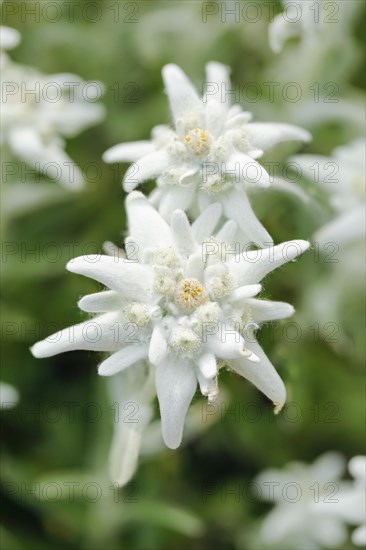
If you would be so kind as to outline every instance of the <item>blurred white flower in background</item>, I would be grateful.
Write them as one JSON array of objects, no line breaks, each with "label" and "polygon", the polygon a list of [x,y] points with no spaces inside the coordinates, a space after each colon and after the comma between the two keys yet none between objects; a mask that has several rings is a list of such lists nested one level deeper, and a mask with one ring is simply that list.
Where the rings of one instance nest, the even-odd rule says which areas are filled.
[{"label": "blurred white flower in background", "polygon": [[177,206],[197,217],[198,213],[214,201],[222,204],[224,218],[234,220],[238,225],[238,234],[235,239],[243,243],[254,243],[261,247],[270,246],[273,242],[270,236],[254,214],[246,194],[248,187],[268,187],[271,183],[269,174],[257,161],[268,148],[285,141],[310,141],[311,137],[306,130],[286,124],[262,123],[251,123],[251,113],[242,111],[239,105],[229,106],[231,86],[228,67],[213,61],[208,66],[202,99],[185,74],[178,66],[171,64],[163,67],[163,78],[174,120],[174,130],[164,125],[156,126],[152,132],[152,140],[116,145],[105,152],[104,157],[105,162],[134,162],[124,176],[124,189],[129,192],[144,182],[156,178],[157,186],[150,197],[164,219],[168,220]]},{"label": "blurred white flower in background", "polygon": [[[345,146],[337,147],[329,157],[317,155],[294,156],[291,160],[297,164],[303,175],[324,191],[324,196],[330,207],[330,221],[326,221],[315,233],[312,237],[318,256],[318,261],[329,265],[326,274],[320,273],[304,294],[304,306],[301,311],[310,323],[317,322],[326,339],[339,351],[347,352],[352,344],[351,339],[355,337],[354,328],[345,322],[345,317],[349,309],[349,303],[356,296],[364,296],[365,260],[365,234],[366,230],[365,209],[366,184],[365,175],[365,163],[366,141],[361,138]],[[330,322],[335,330],[334,337],[328,338],[332,329]]]},{"label": "blurred white flower in background", "polygon": [[[363,509],[358,507],[362,501],[359,479],[352,488],[347,481],[341,481],[345,468],[345,461],[341,454],[333,452],[328,452],[317,459],[314,463],[309,465],[298,462],[289,463],[281,470],[273,469],[265,470],[256,479],[261,489],[262,498],[272,502],[276,505],[263,521],[260,531],[260,536],[262,543],[269,547],[288,549],[314,550],[324,548],[334,548],[346,542],[347,534],[346,523],[356,523],[364,520]],[[347,507],[349,512],[347,517]]]},{"label": "blurred white flower in background", "polygon": [[357,132],[365,132],[364,101],[363,95],[350,84],[353,69],[360,60],[362,53],[358,48],[354,35],[354,25],[358,18],[362,17],[363,3],[356,0],[329,2],[325,0],[303,0],[296,2],[282,0],[283,9],[268,26],[269,43],[273,51],[278,54],[268,66],[263,77],[264,81],[269,81],[276,86],[275,93],[282,100],[278,101],[263,101],[253,105],[253,112],[279,120],[285,118],[289,121],[311,129],[320,124],[335,121],[341,122],[352,133],[356,127]]},{"label": "blurred white flower in background", "polygon": [[[191,226],[184,212],[176,209],[172,214],[170,227],[141,193],[135,192],[126,200],[129,234],[126,244],[127,259],[116,256],[83,256],[70,261],[67,267],[70,271],[93,278],[111,289],[83,297],[79,302],[79,308],[90,313],[101,313],[91,320],[61,331],[34,345],[32,349],[33,355],[39,358],[77,349],[107,351],[113,353],[99,365],[99,375],[112,376],[145,359],[150,363],[145,376],[146,380],[151,376],[150,369],[155,368],[155,385],[160,407],[163,437],[167,447],[177,448],[181,442],[185,416],[198,384],[202,394],[213,400],[218,392],[217,376],[220,368],[226,366],[255,384],[274,404],[276,413],[283,407],[286,395],[283,382],[255,339],[254,332],[262,322],[285,318],[293,314],[294,310],[290,304],[254,299],[261,290],[260,281],[272,270],[294,259],[309,247],[306,241],[291,241],[277,246],[254,251],[232,250],[237,224],[231,219],[212,237],[222,213],[221,206],[216,203],[209,206]],[[141,403],[141,430],[149,419],[151,412],[149,402]],[[149,395],[150,389],[140,382],[136,388],[136,400]],[[141,437],[135,431],[130,437]]]},{"label": "blurred white flower in background", "polygon": [[[283,11],[274,17],[268,28],[269,36],[269,43],[272,50],[276,53],[280,53],[283,49],[288,39],[296,37],[303,41],[310,43],[317,39],[317,34],[327,29],[323,10],[325,2],[322,5],[322,0],[314,3],[309,0],[303,0],[300,2],[294,2],[291,0],[282,0]],[[337,7],[337,3],[333,1],[333,13],[338,13]],[[334,17],[333,22],[338,21]],[[328,22],[332,22],[331,17]]]},{"label": "blurred white flower in background", "polygon": [[353,486],[342,494],[342,501],[344,504],[343,516],[346,521],[352,525],[359,525],[359,527],[352,532],[352,541],[355,545],[362,546],[366,546],[366,456],[356,456],[351,459],[348,466],[351,475],[353,476],[354,480]]},{"label": "blurred white flower in background", "polygon": [[14,407],[17,403],[19,399],[19,393],[14,387],[9,384],[0,381],[0,408],[9,408]]},{"label": "blurred white flower in background", "polygon": [[[352,541],[356,546],[366,546],[366,456],[355,456],[349,461],[348,468],[349,472],[354,479],[354,482],[345,481],[340,486],[339,501],[335,507],[334,514],[347,524],[359,526],[352,532]],[[322,514],[326,506],[323,501],[320,505],[319,509]]]},{"label": "blurred white flower in background", "polygon": [[66,188],[73,190],[81,188],[84,182],[81,170],[65,151],[65,138],[72,138],[86,128],[99,122],[104,117],[104,107],[96,102],[104,91],[100,82],[87,82],[73,74],[58,74],[46,75],[33,68],[13,62],[4,49],[16,46],[20,39],[19,33],[13,29],[1,27],[1,75],[2,87],[1,112],[1,146],[7,145],[13,155],[33,168],[35,173],[40,172],[50,179],[55,179]]},{"label": "blurred white flower in background", "polygon": [[[201,4],[197,2],[176,1],[167,3],[155,4],[154,8],[142,14],[134,35],[135,41],[134,46],[140,55],[141,61],[151,68],[151,64],[161,65],[173,59],[177,64],[184,63],[189,59],[194,59],[196,67],[205,62],[211,57],[211,53],[216,44],[221,40],[224,46],[234,34],[241,47],[246,48],[254,45],[255,49],[261,51],[265,49],[267,43],[261,38],[266,31],[267,23],[264,17],[253,17],[250,5],[246,7],[235,0],[220,0]],[[194,39],[187,41],[187,28]]]},{"label": "blurred white flower in background", "polygon": [[342,246],[358,238],[364,237],[366,229],[365,224],[366,174],[366,140],[359,139],[346,146],[337,147],[330,157],[318,155],[309,155],[295,156],[291,159],[300,167],[303,175],[321,186],[328,194],[330,204],[335,214],[333,219],[317,231],[313,237],[314,242],[324,245],[333,241]]}]

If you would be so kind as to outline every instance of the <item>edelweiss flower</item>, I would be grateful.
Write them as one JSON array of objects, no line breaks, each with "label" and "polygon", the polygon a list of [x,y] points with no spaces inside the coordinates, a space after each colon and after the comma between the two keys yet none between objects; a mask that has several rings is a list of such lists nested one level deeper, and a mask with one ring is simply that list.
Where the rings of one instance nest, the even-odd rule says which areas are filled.
[{"label": "edelweiss flower", "polygon": [[[350,473],[354,479],[354,482],[344,482],[341,486],[338,502],[334,512],[340,519],[349,524],[359,526],[352,534],[352,541],[356,546],[366,546],[366,493],[365,489],[366,485],[366,456],[355,456],[349,461],[348,468]],[[321,510],[326,505],[321,503]]]},{"label": "edelweiss flower", "polygon": [[214,230],[222,215],[220,204],[211,204],[191,226],[182,210],[175,210],[171,217],[170,227],[142,194],[135,192],[126,200],[130,235],[126,241],[127,259],[116,256],[83,256],[69,262],[67,267],[70,271],[94,278],[111,290],[83,297],[78,306],[86,312],[99,313],[93,319],[61,331],[33,346],[32,353],[37,357],[47,357],[66,351],[80,349],[111,352],[110,356],[99,365],[99,375],[110,376],[129,368],[139,361],[146,360],[155,371],[155,385],[160,408],[164,441],[171,448],[177,448],[181,441],[185,416],[198,384],[202,393],[211,400],[218,394],[217,377],[220,367],[225,365],[249,380],[274,402],[276,411],[280,410],[285,400],[285,387],[280,377],[256,341],[252,333],[262,322],[287,317],[295,311],[289,304],[254,299],[261,289],[259,281],[273,269],[295,258],[309,247],[305,241],[293,241],[265,249],[246,252],[232,249],[237,227],[235,221],[229,221],[212,237]]},{"label": "edelweiss flower", "polygon": [[[81,171],[66,153],[64,137],[69,138],[75,136],[87,127],[100,121],[104,115],[103,106],[95,103],[96,87],[88,87],[88,101],[84,97],[87,83],[77,76],[69,74],[44,75],[34,68],[15,64],[5,52],[1,50],[2,91],[1,108],[1,128],[0,145],[6,144],[14,155],[31,166],[38,172],[44,172],[48,177],[56,179],[64,186],[71,189],[79,189],[83,184],[83,177]],[[2,48],[14,47],[20,39],[19,33],[13,29],[1,27]]]},{"label": "edelweiss flower", "polygon": [[366,187],[365,172],[366,168],[365,161],[366,140],[359,139],[346,146],[339,147],[334,150],[331,157],[316,155],[309,155],[295,156],[292,160],[298,164],[304,175],[322,186],[329,194],[329,201],[335,212],[335,218],[317,231],[313,238],[316,243],[326,244],[332,242],[343,245],[357,239],[365,236],[365,209]]},{"label": "edelweiss flower", "polygon": [[105,162],[134,162],[124,176],[124,189],[129,192],[145,181],[157,178],[157,187],[152,194],[151,199],[164,219],[168,220],[178,204],[182,210],[194,212],[194,216],[212,202],[222,203],[224,218],[236,221],[240,232],[240,240],[245,243],[251,242],[264,247],[273,244],[270,236],[256,217],[246,195],[246,187],[251,186],[270,186],[270,175],[257,161],[269,147],[281,142],[291,140],[310,141],[310,133],[300,128],[286,124],[250,123],[251,114],[243,111],[239,105],[230,106],[229,101],[231,87],[228,68],[220,63],[212,62],[207,65],[205,90],[201,99],[185,74],[178,66],[170,64],[163,68],[162,74],[174,121],[174,130],[164,125],[153,128],[151,141],[142,141],[117,145],[105,152],[104,157]]},{"label": "edelweiss flower", "polygon": [[275,507],[267,516],[262,524],[260,534],[262,543],[285,549],[305,549],[334,548],[343,543],[347,537],[347,532],[342,521],[337,514],[337,510],[342,500],[339,481],[345,468],[345,461],[341,455],[329,452],[323,455],[311,465],[296,462],[288,464],[285,469],[281,470],[270,469],[263,472],[257,477],[263,498],[275,503]]}]

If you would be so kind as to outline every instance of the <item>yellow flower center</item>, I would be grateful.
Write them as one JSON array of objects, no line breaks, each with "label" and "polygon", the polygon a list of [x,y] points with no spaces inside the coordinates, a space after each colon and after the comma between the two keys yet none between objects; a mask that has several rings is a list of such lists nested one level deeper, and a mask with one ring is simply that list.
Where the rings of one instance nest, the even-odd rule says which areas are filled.
[{"label": "yellow flower center", "polygon": [[191,310],[196,308],[203,304],[208,298],[206,291],[198,280],[193,278],[191,279],[182,279],[177,285],[175,291],[175,303],[180,307],[185,310]]},{"label": "yellow flower center", "polygon": [[184,141],[188,150],[194,155],[199,157],[206,156],[209,152],[212,141],[211,137],[207,131],[199,128],[195,128],[188,133],[184,138]]}]

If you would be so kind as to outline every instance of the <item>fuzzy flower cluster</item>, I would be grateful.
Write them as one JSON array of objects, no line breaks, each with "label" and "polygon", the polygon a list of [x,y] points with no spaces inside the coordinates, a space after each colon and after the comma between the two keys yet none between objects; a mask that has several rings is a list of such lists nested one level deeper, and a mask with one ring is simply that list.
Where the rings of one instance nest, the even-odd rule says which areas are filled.
[{"label": "fuzzy flower cluster", "polygon": [[[227,66],[211,62],[207,68],[206,91],[201,98],[181,69],[171,64],[162,69],[164,81],[174,119],[174,128],[159,126],[154,128],[151,141],[117,145],[105,153],[105,161],[134,161],[124,177],[124,188],[130,193],[126,200],[128,224],[125,251],[109,245],[107,254],[83,256],[70,261],[67,270],[91,278],[103,285],[106,290],[80,298],[79,309],[93,315],[91,319],[58,332],[33,346],[32,355],[41,358],[72,350],[90,350],[109,353],[99,365],[99,375],[115,378],[138,403],[139,421],[131,427],[117,426],[111,454],[111,476],[123,486],[135,472],[143,435],[153,417],[152,401],[156,395],[159,403],[163,440],[173,450],[181,444],[186,414],[197,388],[210,402],[217,398],[220,369],[225,368],[247,379],[272,401],[278,413],[285,402],[286,390],[282,380],[254,336],[262,323],[291,316],[295,310],[290,304],[260,299],[261,282],[271,271],[296,258],[309,247],[307,241],[293,240],[276,246],[252,210],[247,195],[249,185],[270,185],[269,175],[257,161],[268,147],[285,140],[309,140],[309,134],[302,129],[284,124],[258,124],[250,122],[250,115],[237,106],[230,106],[223,91],[230,89]],[[149,199],[135,189],[139,184],[156,178],[156,187]]]},{"label": "fuzzy flower cluster", "polygon": [[162,419],[163,434],[166,444],[173,449],[180,445],[182,436],[185,414],[196,390],[197,381],[203,394],[211,400],[217,396],[217,377],[219,369],[224,365],[250,380],[274,402],[276,410],[280,410],[285,400],[285,388],[280,378],[251,333],[263,322],[287,317],[293,314],[293,307],[285,303],[255,299],[261,290],[260,280],[268,273],[277,267],[293,259],[307,249],[308,243],[301,241],[293,241],[274,247],[233,255],[229,253],[237,227],[235,222],[229,221],[213,236],[214,230],[221,215],[221,206],[216,203],[207,208],[191,226],[182,210],[173,211],[170,227],[142,194],[135,192],[128,198],[126,206],[129,224],[128,250],[133,249],[126,259],[109,256],[83,256],[71,261],[67,267],[72,272],[91,277],[105,285],[110,290],[83,297],[78,306],[87,313],[101,313],[93,319],[55,334],[34,346],[31,352],[39,358],[74,349],[90,349],[112,353],[99,367],[99,375],[110,376],[130,367],[140,360],[146,360],[155,369],[155,381]]}]

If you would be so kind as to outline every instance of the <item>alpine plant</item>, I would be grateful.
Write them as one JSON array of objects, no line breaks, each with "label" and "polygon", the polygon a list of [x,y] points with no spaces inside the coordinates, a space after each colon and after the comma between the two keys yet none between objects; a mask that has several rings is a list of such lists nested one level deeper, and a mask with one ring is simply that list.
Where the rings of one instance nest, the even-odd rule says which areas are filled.
[{"label": "alpine plant", "polygon": [[151,140],[119,144],[106,151],[104,155],[105,162],[133,162],[125,174],[123,183],[125,191],[129,192],[148,180],[156,179],[157,187],[149,197],[167,222],[178,206],[194,218],[211,203],[218,202],[222,205],[223,218],[236,221],[238,228],[237,240],[244,244],[253,243],[261,247],[273,245],[272,238],[254,214],[246,193],[252,188],[267,187],[272,183],[268,172],[257,160],[271,147],[285,141],[310,141],[311,135],[305,130],[289,124],[251,122],[252,115],[236,104],[231,106],[230,101],[233,94],[228,67],[216,62],[209,62],[206,68],[206,80],[201,98],[183,71],[174,64],[167,65],[161,70],[173,118],[173,127],[159,125],[153,128]]},{"label": "alpine plant", "polygon": [[296,240],[263,249],[251,250],[239,247],[234,243],[239,224],[233,220],[227,221],[215,232],[222,218],[223,206],[218,203],[210,204],[191,225],[185,213],[175,208],[168,223],[142,194],[135,191],[128,196],[126,203],[129,235],[125,242],[126,257],[120,254],[82,256],[70,261],[67,266],[68,271],[92,278],[105,286],[106,290],[82,297],[78,304],[81,310],[95,315],[91,319],[56,333],[33,346],[32,352],[35,357],[41,358],[72,350],[90,350],[110,353],[99,365],[98,371],[101,376],[112,376],[125,370],[138,367],[140,375],[142,361],[148,377],[153,376],[160,409],[163,437],[167,446],[175,450],[181,443],[185,417],[198,385],[202,394],[213,401],[218,393],[218,375],[221,368],[228,368],[249,380],[274,403],[276,413],[284,405],[286,394],[285,387],[279,375],[257,342],[254,334],[263,322],[285,318],[294,312],[293,307],[286,303],[259,299],[261,280],[272,270],[294,259],[308,248],[308,242]]}]

